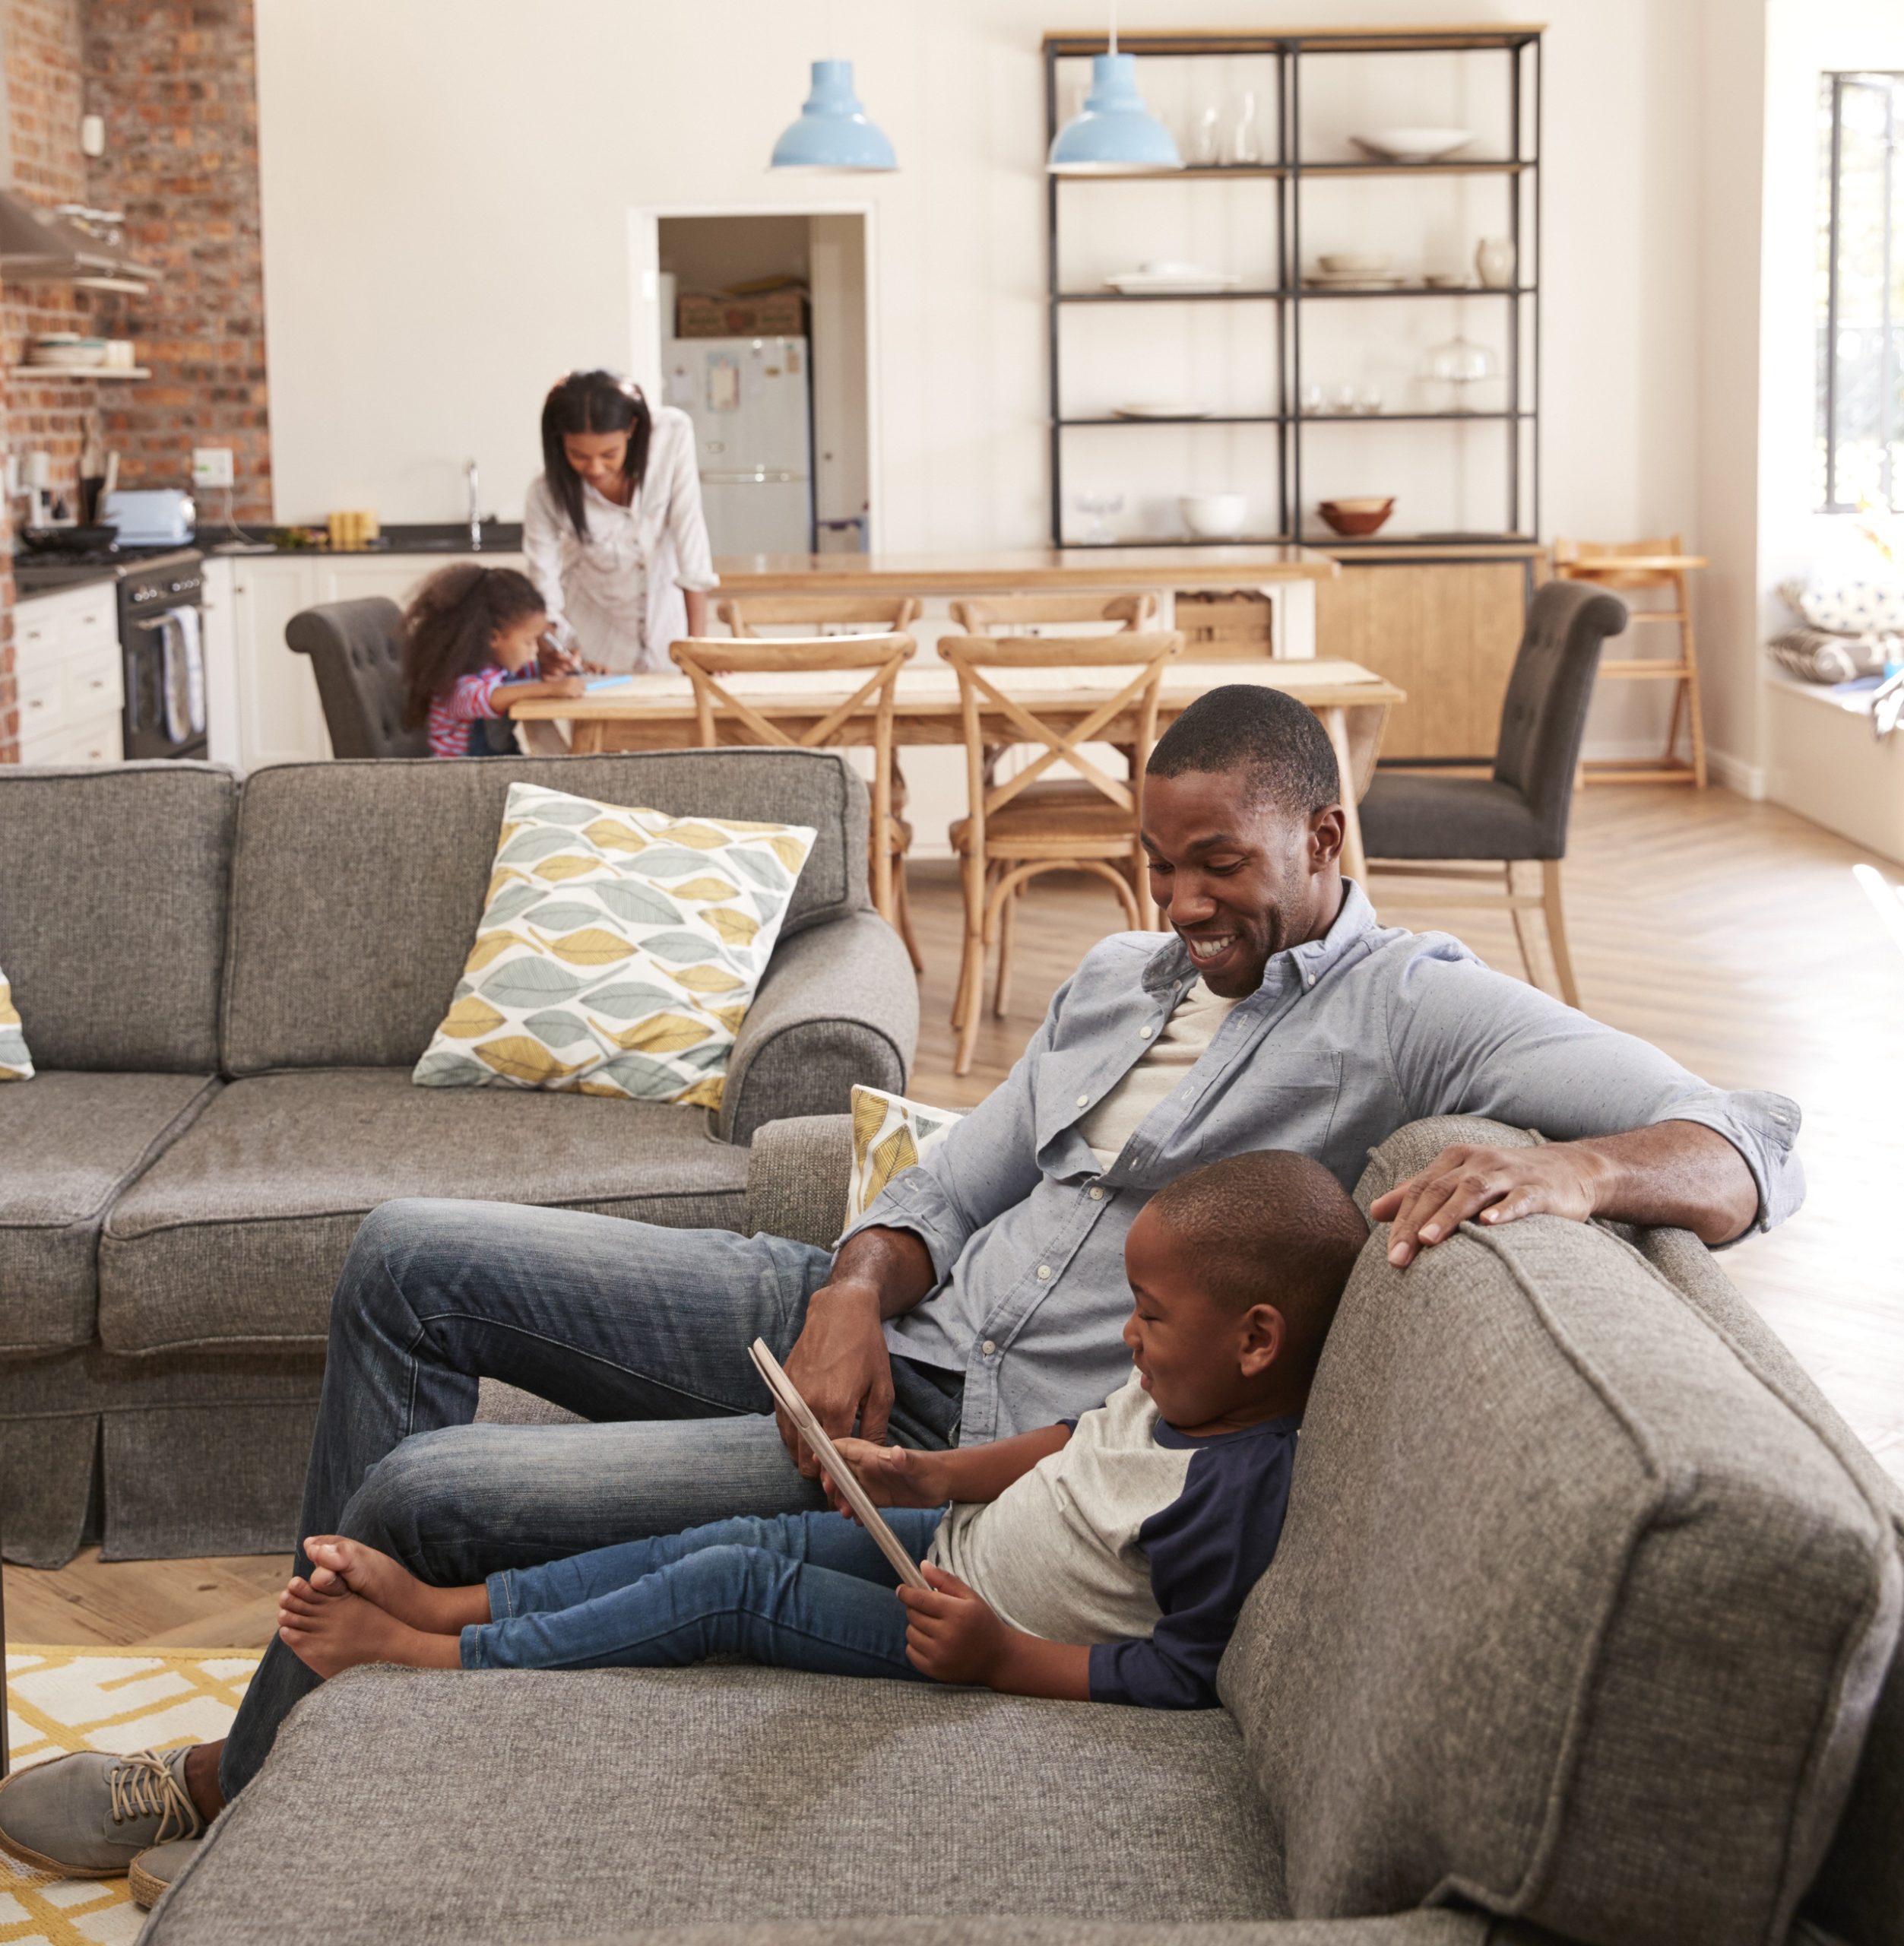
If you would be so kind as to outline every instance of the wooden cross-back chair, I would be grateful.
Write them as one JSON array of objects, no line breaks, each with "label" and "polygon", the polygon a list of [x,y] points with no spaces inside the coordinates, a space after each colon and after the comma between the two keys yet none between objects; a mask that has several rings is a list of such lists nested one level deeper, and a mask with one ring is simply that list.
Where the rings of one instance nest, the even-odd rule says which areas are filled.
[{"label": "wooden cross-back chair", "polygon": [[[985,954],[996,937],[1000,949],[994,1011],[1004,1012],[1011,973],[1014,902],[1019,888],[1043,873],[1074,870],[1101,877],[1114,887],[1129,926],[1140,930],[1154,921],[1139,832],[1139,789],[1153,741],[1164,666],[1182,647],[1175,632],[1128,632],[1088,638],[962,635],[942,639],[938,651],[958,675],[968,772],[968,815],[951,827],[951,845],[962,863],[965,941],[953,1017],[958,1035],[955,1073],[969,1071],[982,1010]],[[1055,676],[1047,693],[1028,702],[1017,671],[1101,670],[1083,704],[1063,702],[1064,679]],[[988,750],[1003,743],[1028,746],[1038,753],[1012,775],[1000,781],[988,770]],[[1112,740],[1130,752],[1130,775],[1120,778],[1088,754],[1085,744]],[[1045,774],[1061,762],[1078,774],[1073,780],[1048,779]]]},{"label": "wooden cross-back chair", "polygon": [[795,594],[727,599],[718,604],[717,615],[737,638],[754,639],[762,628],[791,627],[814,638],[833,629],[854,629],[894,634],[907,632],[921,613],[923,604],[917,597]]},{"label": "wooden cross-back chair", "polygon": [[952,601],[950,610],[961,632],[969,635],[1009,635],[1046,626],[1113,623],[1127,631],[1148,630],[1155,624],[1158,600],[1153,592],[1139,591],[1109,596],[1057,594],[1004,596]]},{"label": "wooden cross-back chair", "polygon": [[[911,925],[902,863],[911,833],[893,811],[893,720],[897,676],[917,647],[911,635],[892,632],[794,639],[685,639],[672,643],[669,654],[689,678],[695,693],[698,742],[708,748],[724,742],[816,749],[842,741],[851,724],[853,741],[868,743],[873,755],[870,860],[874,906],[901,934],[917,971],[923,965]],[[818,699],[807,708],[790,712],[734,692],[722,679],[751,674],[796,676],[837,672],[865,677],[843,700]]]}]

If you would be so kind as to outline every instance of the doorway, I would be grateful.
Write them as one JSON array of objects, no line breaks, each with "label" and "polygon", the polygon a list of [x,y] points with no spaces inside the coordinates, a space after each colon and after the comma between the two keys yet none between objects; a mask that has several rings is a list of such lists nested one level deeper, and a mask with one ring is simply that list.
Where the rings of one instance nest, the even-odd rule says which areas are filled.
[{"label": "doorway", "polygon": [[715,556],[866,551],[873,546],[876,501],[870,209],[653,209],[631,214],[635,369],[655,399],[688,411],[695,422],[704,507]]}]

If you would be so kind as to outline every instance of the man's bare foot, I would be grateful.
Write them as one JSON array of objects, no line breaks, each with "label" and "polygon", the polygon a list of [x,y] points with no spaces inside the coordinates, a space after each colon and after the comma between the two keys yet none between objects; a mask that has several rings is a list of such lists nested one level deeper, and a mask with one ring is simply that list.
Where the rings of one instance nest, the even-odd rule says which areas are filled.
[{"label": "man's bare foot", "polygon": [[413,1628],[365,1599],[347,1592],[319,1595],[293,1584],[279,1600],[279,1638],[314,1672],[326,1679],[359,1664],[382,1663],[419,1668],[460,1668],[460,1649],[455,1637]]},{"label": "man's bare foot", "polygon": [[313,1568],[308,1581],[296,1577],[290,1585],[325,1597],[348,1592],[360,1596],[412,1627],[429,1634],[456,1634],[464,1626],[491,1619],[486,1585],[440,1589],[418,1580],[392,1557],[344,1536],[327,1535],[309,1537],[303,1545]]}]

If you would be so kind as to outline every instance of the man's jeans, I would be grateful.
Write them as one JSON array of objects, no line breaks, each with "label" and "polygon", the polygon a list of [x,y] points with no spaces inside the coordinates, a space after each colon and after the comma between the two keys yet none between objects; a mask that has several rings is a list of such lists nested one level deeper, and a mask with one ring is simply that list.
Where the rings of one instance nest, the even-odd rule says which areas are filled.
[{"label": "man's jeans", "polygon": [[[455,1586],[626,1540],[671,1533],[733,1514],[802,1511],[824,1504],[817,1484],[802,1479],[784,1449],[747,1347],[759,1336],[784,1359],[802,1330],[808,1299],[830,1270],[829,1253],[781,1238],[668,1228],[583,1213],[461,1200],[413,1200],[385,1203],[364,1219],[333,1298],[326,1366],[300,1518],[296,1572],[309,1576],[303,1538],[338,1532],[393,1555],[426,1580]],[[260,1766],[286,1713],[319,1679],[274,1640],[246,1694],[220,1760],[220,1787],[234,1797]],[[888,1437],[910,1446],[944,1447],[956,1435],[958,1380],[895,1361],[896,1405]],[[504,1380],[600,1424],[548,1427],[471,1425],[481,1376]]]},{"label": "man's jeans", "polygon": [[[908,1612],[895,1593],[899,1578],[874,1541],[857,1524],[835,1512],[724,1519],[676,1534],[628,1542],[531,1568],[500,1570],[487,1578],[492,1621],[461,1631],[464,1667],[550,1669],[677,1666],[731,1654],[766,1666],[827,1674],[923,1679],[904,1654]],[[888,1523],[916,1562],[923,1559],[944,1510],[891,1509]]]}]

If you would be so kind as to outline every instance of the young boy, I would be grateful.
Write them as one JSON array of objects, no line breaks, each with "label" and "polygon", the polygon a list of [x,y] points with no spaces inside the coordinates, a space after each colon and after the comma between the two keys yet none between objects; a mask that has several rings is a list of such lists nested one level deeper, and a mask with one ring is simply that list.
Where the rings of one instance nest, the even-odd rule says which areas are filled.
[{"label": "young boy", "polygon": [[932,1453],[841,1440],[840,1453],[925,1573],[930,1591],[903,1586],[870,1538],[838,1511],[724,1520],[668,1536],[619,1544],[456,1589],[425,1585],[389,1557],[336,1536],[306,1543],[327,1589],[294,1577],[280,1601],[280,1637],[322,1676],[369,1662],[443,1668],[679,1666],[726,1653],[778,1667],[974,1684],[1023,1694],[1173,1707],[1213,1707],[1216,1669],[1243,1600],[1273,1556],[1283,1523],[1299,1419],[1328,1327],[1367,1229],[1352,1203],[1319,1164],[1290,1152],[1262,1150],[1214,1163],[1177,1178],[1152,1198],[1129,1229],[1124,1256],[1134,1306],[1123,1334],[1136,1367],[1129,1383],[1082,1418],[989,1444]]}]

